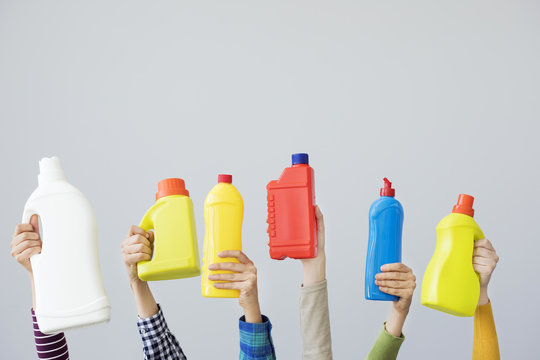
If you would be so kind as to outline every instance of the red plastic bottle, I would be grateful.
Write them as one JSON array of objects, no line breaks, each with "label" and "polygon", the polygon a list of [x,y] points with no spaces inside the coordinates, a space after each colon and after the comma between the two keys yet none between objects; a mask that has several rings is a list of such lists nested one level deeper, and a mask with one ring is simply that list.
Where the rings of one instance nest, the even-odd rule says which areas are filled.
[{"label": "red plastic bottle", "polygon": [[298,259],[313,258],[317,256],[317,238],[315,208],[314,169],[310,167],[308,154],[300,153],[292,155],[292,166],[285,169],[278,180],[271,181],[267,186],[268,216],[267,220],[269,239],[270,255],[272,259],[282,260],[288,257]]}]

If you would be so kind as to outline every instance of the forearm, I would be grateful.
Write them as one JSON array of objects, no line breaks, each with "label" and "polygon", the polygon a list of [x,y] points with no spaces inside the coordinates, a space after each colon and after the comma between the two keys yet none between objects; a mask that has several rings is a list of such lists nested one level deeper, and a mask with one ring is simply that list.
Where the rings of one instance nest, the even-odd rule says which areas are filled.
[{"label": "forearm", "polygon": [[323,359],[328,360],[332,360],[331,333],[330,326],[328,301],[327,282],[324,280],[310,286],[303,286],[300,291],[300,320],[302,340],[302,352],[304,360],[319,360]]},{"label": "forearm", "polygon": [[32,309],[36,310],[35,309],[36,307],[36,303],[35,286],[34,282],[33,273],[32,272],[29,272],[30,281],[31,285],[32,297]]},{"label": "forearm", "polygon": [[310,286],[317,283],[324,281],[326,278],[326,259],[324,251],[319,251],[317,258],[313,259],[307,259],[302,261],[303,267],[303,286]]},{"label": "forearm", "polygon": [[386,331],[391,335],[396,337],[400,337],[402,335],[402,331],[405,320],[409,311],[405,312],[398,310],[393,306],[390,313],[386,325]]},{"label": "forearm", "polygon": [[272,326],[269,319],[263,315],[261,323],[250,323],[246,321],[245,317],[240,317],[239,322],[240,348],[240,359],[267,360],[276,359],[275,351],[271,335],[271,330]]},{"label": "forearm", "polygon": [[260,306],[257,299],[257,301],[244,308],[245,320],[245,322],[250,323],[262,323],[262,317],[260,309]]},{"label": "forearm", "polygon": [[396,360],[399,352],[400,347],[404,340],[404,336],[397,337],[390,334],[388,332],[384,327],[379,335],[366,359],[367,360]]},{"label": "forearm", "polygon": [[136,280],[129,283],[134,296],[139,317],[143,318],[147,318],[157,314],[159,309],[147,282]]},{"label": "forearm", "polygon": [[34,310],[32,310],[32,314],[34,334],[36,348],[38,359],[46,359],[65,360],[69,360],[68,346],[63,332],[55,334],[45,334],[40,331],[36,316]]},{"label": "forearm", "polygon": [[167,359],[174,360],[185,360],[186,358],[178,341],[168,328],[163,311],[157,306],[158,311],[154,315],[144,318],[139,317],[137,324],[143,345],[144,358],[147,360]]},{"label": "forearm", "polygon": [[479,305],[476,310],[474,317],[473,353],[473,360],[499,360],[500,356],[498,340],[492,309],[488,299],[487,303],[483,305]]}]

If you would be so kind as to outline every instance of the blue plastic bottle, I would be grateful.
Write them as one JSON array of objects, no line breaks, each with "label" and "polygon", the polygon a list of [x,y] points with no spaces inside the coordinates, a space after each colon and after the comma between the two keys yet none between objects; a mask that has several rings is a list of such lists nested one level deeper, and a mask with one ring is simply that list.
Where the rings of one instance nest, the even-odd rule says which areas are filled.
[{"label": "blue plastic bottle", "polygon": [[369,237],[366,264],[365,279],[365,298],[369,300],[390,301],[397,301],[399,297],[381,292],[375,282],[375,275],[381,272],[380,267],[385,264],[401,262],[402,235],[403,215],[403,209],[399,201],[394,198],[396,190],[391,187],[391,182],[386,178],[384,178],[385,185],[380,192],[381,197],[372,204],[369,211]]}]

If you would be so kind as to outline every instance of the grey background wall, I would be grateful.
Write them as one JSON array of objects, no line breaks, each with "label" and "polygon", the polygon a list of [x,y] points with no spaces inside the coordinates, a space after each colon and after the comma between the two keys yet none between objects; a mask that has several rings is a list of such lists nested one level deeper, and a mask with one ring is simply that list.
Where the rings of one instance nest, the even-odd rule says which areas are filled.
[{"label": "grey background wall", "polygon": [[[471,356],[473,323],[471,318],[456,318],[419,305],[421,278],[435,247],[435,224],[450,211],[460,191],[476,195],[476,218],[502,257],[490,287],[503,358],[531,359],[536,348],[538,285],[539,154],[540,108],[540,4],[536,1],[274,1],[0,1],[0,104],[2,169],[0,218],[4,244],[0,251],[2,327],[0,339],[3,359],[34,358],[28,277],[10,256],[8,246],[28,195],[37,186],[38,160],[43,156],[60,155],[69,180],[88,195],[99,221],[101,266],[113,309],[111,323],[67,333],[72,359],[141,359],[141,345],[135,324],[136,314],[119,248],[130,224],[136,223],[153,202],[158,180],[168,177],[184,177],[194,202],[200,247],[203,239],[203,200],[221,172],[230,172],[245,201],[244,247],[258,267],[262,311],[272,319],[275,345],[280,359],[301,358],[297,302],[302,269],[299,261],[271,261],[266,251],[266,183],[289,164],[291,152],[308,151],[316,174],[317,200],[326,218],[329,289],[335,359],[364,359],[389,311],[390,304],[364,301],[363,295],[368,207],[377,197],[384,175],[393,181],[405,210],[403,259],[418,275],[418,286],[405,328],[406,337],[400,359],[465,359]],[[163,307],[170,326],[191,359],[236,358],[238,353],[237,319],[242,313],[235,300],[211,300],[200,297],[200,278],[154,283],[152,289]]]}]

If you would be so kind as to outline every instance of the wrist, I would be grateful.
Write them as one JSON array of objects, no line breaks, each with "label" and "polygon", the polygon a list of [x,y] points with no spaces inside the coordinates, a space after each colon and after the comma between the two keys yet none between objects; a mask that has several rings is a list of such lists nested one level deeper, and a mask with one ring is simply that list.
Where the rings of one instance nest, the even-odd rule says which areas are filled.
[{"label": "wrist", "polygon": [[326,279],[326,259],[324,251],[319,253],[317,257],[313,259],[308,259],[302,260],[303,268],[303,286],[309,286],[318,283]]},{"label": "wrist", "polygon": [[243,307],[244,311],[245,318],[245,322],[250,323],[261,323],[262,321],[262,317],[259,304],[257,300],[256,302],[250,303]]},{"label": "wrist", "polygon": [[409,307],[405,308],[400,307],[396,304],[398,303],[394,303],[392,309],[393,316],[400,319],[405,319],[407,316],[409,312]]},{"label": "wrist", "polygon": [[480,293],[478,302],[478,306],[486,305],[489,301],[488,293],[487,288],[487,284],[486,286],[482,286],[480,289]]},{"label": "wrist", "polygon": [[408,309],[406,310],[402,310],[398,309],[394,306],[393,306],[385,326],[387,332],[391,335],[395,337],[400,337],[402,333],[403,326],[408,313]]},{"label": "wrist", "polygon": [[133,292],[137,292],[141,290],[145,290],[145,289],[149,288],[148,283],[144,281],[140,280],[137,276],[137,278],[133,278],[129,280],[130,287]]}]

